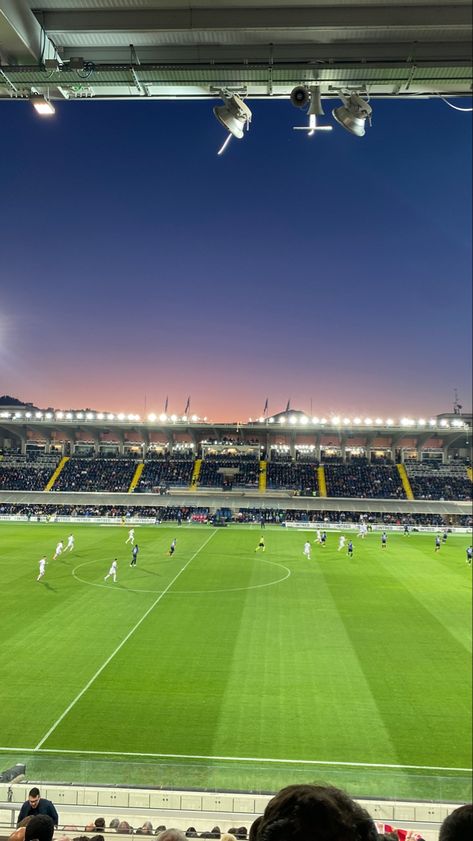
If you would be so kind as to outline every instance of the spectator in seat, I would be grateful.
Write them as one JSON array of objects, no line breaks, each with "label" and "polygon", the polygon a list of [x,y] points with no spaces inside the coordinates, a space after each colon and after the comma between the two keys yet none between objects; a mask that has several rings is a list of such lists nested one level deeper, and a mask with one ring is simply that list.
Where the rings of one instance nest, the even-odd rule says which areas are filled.
[{"label": "spectator in seat", "polygon": [[59,821],[58,814],[52,802],[40,796],[40,791],[36,786],[29,791],[28,800],[24,802],[18,815],[17,827],[23,819],[28,816],[37,816],[41,815],[48,816],[52,819],[53,825],[57,827]]},{"label": "spectator in seat", "polygon": [[113,829],[117,830],[118,827],[120,823],[120,820],[117,818],[115,818],[111,820],[109,824],[109,829]]},{"label": "spectator in seat", "polygon": [[181,831],[174,828],[170,828],[160,833],[157,837],[160,841],[186,841],[186,835]]},{"label": "spectator in seat", "polygon": [[369,814],[344,792],[331,786],[301,784],[289,786],[283,789],[269,802],[255,831],[251,833],[252,841],[316,841],[377,841],[377,833],[375,825]]},{"label": "spectator in seat", "polygon": [[469,803],[454,810],[443,822],[440,829],[439,837],[439,841],[466,841],[472,838],[473,834],[473,805]]},{"label": "spectator in seat", "polygon": [[116,829],[117,833],[122,834],[133,834],[133,828],[127,821],[123,820],[118,825]]},{"label": "spectator in seat", "polygon": [[25,829],[25,841],[47,841],[52,841],[55,827],[53,819],[49,815],[42,813],[32,817]]},{"label": "spectator in seat", "polygon": [[145,821],[139,829],[137,829],[136,834],[145,835],[152,835],[153,833],[153,827],[151,822],[149,821]]}]

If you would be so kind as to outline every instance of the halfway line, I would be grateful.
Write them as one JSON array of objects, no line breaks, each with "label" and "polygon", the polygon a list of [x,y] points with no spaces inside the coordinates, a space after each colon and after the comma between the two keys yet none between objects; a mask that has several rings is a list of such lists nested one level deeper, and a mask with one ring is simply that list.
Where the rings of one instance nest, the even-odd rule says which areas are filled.
[{"label": "halfway line", "polygon": [[160,601],[183,572],[214,536],[218,532],[215,529],[208,538],[196,552],[191,557],[147,610],[141,618],[128,633],[122,641],[109,656],[84,687],[73,700],[34,748],[37,752],[70,711],[90,687],[138,628]]}]

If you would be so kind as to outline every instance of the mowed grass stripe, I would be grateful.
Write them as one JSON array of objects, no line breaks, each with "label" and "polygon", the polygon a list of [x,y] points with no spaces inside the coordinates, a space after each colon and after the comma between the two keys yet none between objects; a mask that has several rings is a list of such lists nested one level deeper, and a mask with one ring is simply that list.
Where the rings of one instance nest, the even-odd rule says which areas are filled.
[{"label": "mowed grass stripe", "polygon": [[[304,536],[287,533],[280,536],[276,547],[268,540],[268,551],[291,568],[293,573],[289,580],[263,597],[247,594],[233,649],[233,658],[228,663],[227,682],[211,752],[215,755],[234,755],[237,743],[243,756],[268,756],[309,760],[344,760],[349,755],[363,761],[374,754],[396,761],[396,756],[339,615],[337,607],[328,589],[318,560],[307,561],[302,553]],[[357,699],[356,703],[346,704],[348,689]],[[365,723],[368,715],[371,727],[366,732]]]},{"label": "mowed grass stripe", "polygon": [[[391,539],[388,550],[381,550],[378,536],[369,536],[356,554],[352,564],[352,586],[357,572],[362,585],[348,593],[342,577],[330,563],[324,566],[329,586],[339,607],[340,613],[382,717],[395,745],[400,764],[440,765],[465,767],[471,763],[471,684],[468,655],[464,645],[451,634],[448,625],[449,612],[453,606],[448,599],[441,621],[422,605],[421,595],[427,588],[430,603],[441,589],[449,591],[444,570],[432,563],[433,549],[426,540],[416,546],[417,557],[406,546],[401,535]],[[453,600],[468,625],[466,601],[458,598]],[[436,736],[418,740],[419,729]],[[411,588],[416,588],[416,596],[403,584],[404,577],[409,579]],[[416,585],[412,573],[414,566],[417,570]],[[459,596],[456,580],[454,576],[454,588]],[[370,580],[370,588],[363,586],[366,580]],[[465,583],[469,580],[463,569]]]}]

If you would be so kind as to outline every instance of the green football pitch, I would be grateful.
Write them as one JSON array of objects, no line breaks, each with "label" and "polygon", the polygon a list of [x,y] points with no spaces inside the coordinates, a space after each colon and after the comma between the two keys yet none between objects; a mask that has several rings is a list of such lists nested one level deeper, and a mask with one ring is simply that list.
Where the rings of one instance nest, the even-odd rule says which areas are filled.
[{"label": "green football pitch", "polygon": [[[274,527],[265,529],[266,552],[254,552],[261,533],[256,527],[136,526],[139,554],[136,568],[131,568],[126,526],[74,525],[75,549],[52,561],[57,540],[68,538],[68,524],[1,524],[0,529],[0,753],[3,766],[26,761],[28,779],[270,791],[293,781],[326,780],[358,794],[464,799],[469,795],[471,756],[471,568],[465,562],[469,536],[451,536],[436,554],[433,535],[389,535],[387,550],[382,550],[378,532],[355,540],[354,558],[337,551],[338,534],[329,532],[325,549],[314,544],[315,533]],[[117,581],[103,580],[114,557],[119,561]],[[37,582],[39,558],[47,555],[46,575]],[[302,553],[307,534],[313,545],[310,561]],[[170,558],[167,548],[177,536],[176,553]]]}]

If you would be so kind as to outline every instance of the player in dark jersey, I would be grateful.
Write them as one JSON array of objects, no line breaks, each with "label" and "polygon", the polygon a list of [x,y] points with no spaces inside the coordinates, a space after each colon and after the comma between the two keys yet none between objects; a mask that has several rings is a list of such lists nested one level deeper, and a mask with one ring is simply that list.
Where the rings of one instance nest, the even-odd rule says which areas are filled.
[{"label": "player in dark jersey", "polygon": [[349,557],[353,557],[354,549],[352,540],[349,540],[347,548],[347,556]]},{"label": "player in dark jersey", "polygon": [[381,538],[381,548],[383,549],[387,549],[387,536],[386,532],[383,532]]},{"label": "player in dark jersey", "polygon": [[473,548],[472,546],[469,546],[466,550],[466,563],[470,565],[472,564]]},{"label": "player in dark jersey", "polygon": [[172,556],[174,554],[176,547],[177,540],[175,539],[173,539],[170,546],[168,553],[169,556]]},{"label": "player in dark jersey", "polygon": [[441,542],[440,537],[441,536],[437,535],[435,541],[435,552],[437,552],[440,550]]},{"label": "player in dark jersey", "polygon": [[130,564],[131,568],[136,566],[138,551],[139,553],[139,548],[138,544],[135,544],[132,551],[132,559]]}]

